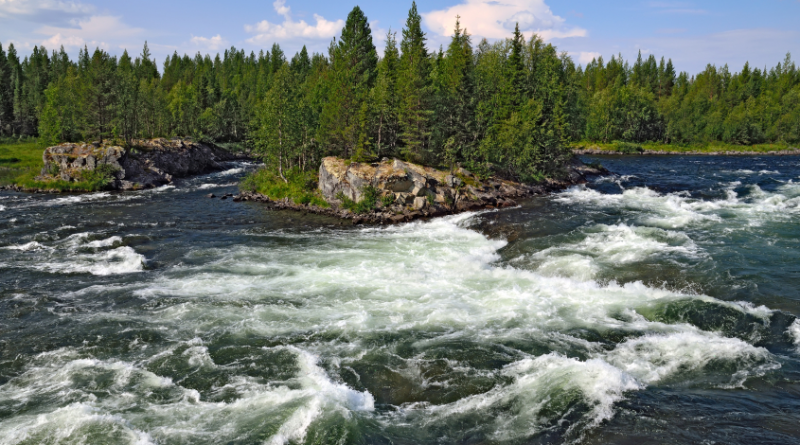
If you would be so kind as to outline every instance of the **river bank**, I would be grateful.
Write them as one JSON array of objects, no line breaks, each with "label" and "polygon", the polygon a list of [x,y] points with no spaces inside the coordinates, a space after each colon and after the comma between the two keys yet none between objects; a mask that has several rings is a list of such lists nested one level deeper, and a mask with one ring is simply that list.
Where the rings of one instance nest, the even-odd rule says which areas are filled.
[{"label": "river bank", "polygon": [[718,142],[714,142],[699,144],[665,144],[658,142],[633,143],[617,141],[608,143],[583,141],[574,143],[572,147],[573,154],[578,155],[692,155],[728,156],[741,155],[747,156],[770,155],[800,155],[800,148],[786,144],[771,144],[737,145]]}]

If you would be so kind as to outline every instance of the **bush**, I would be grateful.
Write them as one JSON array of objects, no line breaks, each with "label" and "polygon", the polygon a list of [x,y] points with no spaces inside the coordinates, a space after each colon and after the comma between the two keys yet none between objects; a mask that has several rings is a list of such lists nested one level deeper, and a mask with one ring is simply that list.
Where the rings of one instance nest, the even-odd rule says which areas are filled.
[{"label": "bush", "polygon": [[335,197],[342,202],[342,207],[356,213],[367,213],[375,209],[378,198],[378,192],[373,186],[365,186],[363,192],[361,201],[356,202],[346,196],[341,192]]},{"label": "bush", "polygon": [[626,154],[640,154],[644,152],[644,150],[642,146],[638,144],[618,141],[614,143],[616,151]]},{"label": "bush", "polygon": [[394,204],[396,197],[393,193],[388,195],[384,196],[380,199],[384,207],[388,207]]},{"label": "bush", "polygon": [[243,179],[240,185],[241,190],[253,191],[267,196],[271,199],[277,200],[288,198],[296,204],[307,204],[322,207],[329,207],[328,203],[323,199],[317,187],[316,171],[305,172],[296,168],[284,172],[288,183],[283,181],[276,170],[264,168],[253,172]]}]

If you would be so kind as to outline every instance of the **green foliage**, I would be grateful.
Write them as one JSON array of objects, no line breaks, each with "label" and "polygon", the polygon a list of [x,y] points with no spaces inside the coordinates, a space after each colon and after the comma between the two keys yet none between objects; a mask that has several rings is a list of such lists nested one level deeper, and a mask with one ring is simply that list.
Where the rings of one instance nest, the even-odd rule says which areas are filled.
[{"label": "green foliage", "polygon": [[118,169],[107,164],[101,164],[92,170],[82,170],[80,176],[80,182],[86,184],[87,189],[92,191],[105,189],[113,182],[115,173],[117,173]]},{"label": "green foliage", "polygon": [[257,192],[276,200],[288,198],[296,204],[306,204],[321,207],[329,207],[328,203],[323,199],[317,187],[316,176],[315,172],[305,172],[296,167],[283,172],[288,182],[283,181],[276,169],[265,168],[255,171],[244,178],[240,184],[240,189]]},{"label": "green foliage", "polygon": [[42,167],[42,158],[43,148],[36,140],[25,140],[22,142],[0,142],[0,185],[6,185],[15,184],[23,180],[30,180],[39,173]]},{"label": "green foliage", "polygon": [[624,142],[618,141],[614,143],[617,152],[628,154],[638,154],[643,153],[644,149],[641,145],[634,143]]},{"label": "green foliage", "polygon": [[389,194],[382,197],[381,196],[381,201],[384,207],[388,207],[394,204],[397,197],[393,194]]},{"label": "green foliage", "polygon": [[654,144],[712,151],[720,147],[785,146],[800,144],[800,71],[789,55],[772,69],[753,68],[747,64],[738,72],[710,65],[698,74],[677,73],[670,59],[638,56],[631,64],[618,55],[607,61],[600,57],[582,67],[536,35],[524,35],[519,26],[503,40],[473,42],[457,17],[450,43],[436,51],[428,48],[416,3],[412,2],[398,43],[390,30],[382,59],[378,59],[368,18],[358,6],[351,10],[340,36],[331,43],[327,54],[309,54],[305,47],[290,59],[277,43],[255,55],[233,47],[215,56],[171,54],[158,69],[146,42],[140,55],[113,56],[100,49],[83,48],[74,62],[63,50],[50,52],[38,45],[27,55],[19,55],[13,45],[0,49],[0,137],[39,137],[43,144],[119,137],[132,147],[138,138],[185,136],[255,150],[281,178],[290,169],[315,170],[325,155],[360,161],[396,157],[444,168],[463,166],[482,176],[497,175],[529,181],[561,175],[572,143],[586,141],[615,150],[635,150],[623,144],[637,144],[647,149]]},{"label": "green foliage", "polygon": [[335,197],[342,202],[342,207],[358,214],[368,213],[376,208],[378,200],[378,192],[373,186],[365,186],[362,192],[362,198],[360,201],[356,202],[346,196],[341,192]]}]

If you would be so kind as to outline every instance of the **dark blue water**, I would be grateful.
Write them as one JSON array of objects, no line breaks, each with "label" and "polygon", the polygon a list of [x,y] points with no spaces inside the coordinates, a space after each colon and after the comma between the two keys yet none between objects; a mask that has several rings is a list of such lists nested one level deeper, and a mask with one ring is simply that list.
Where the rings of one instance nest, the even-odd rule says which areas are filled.
[{"label": "dark blue water", "polygon": [[392,227],[351,227],[337,220],[205,197],[235,191],[238,179],[252,166],[246,164],[151,191],[54,196],[0,193],[0,444],[79,443],[161,444],[418,443],[706,443],[711,444],[800,443],[800,292],[800,165],[796,157],[591,157],[617,174],[549,197],[532,199],[518,208],[462,215]]}]

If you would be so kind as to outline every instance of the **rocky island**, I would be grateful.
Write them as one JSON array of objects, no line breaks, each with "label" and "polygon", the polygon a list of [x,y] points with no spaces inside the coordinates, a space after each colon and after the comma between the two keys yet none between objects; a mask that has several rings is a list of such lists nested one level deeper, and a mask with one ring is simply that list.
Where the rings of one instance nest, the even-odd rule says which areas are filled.
[{"label": "rocky island", "polygon": [[212,144],[177,138],[169,139],[159,138],[146,140],[134,140],[129,149],[112,143],[65,143],[45,149],[42,156],[44,165],[40,175],[35,179],[43,184],[52,183],[56,181],[75,182],[83,181],[90,177],[106,176],[107,182],[105,188],[117,190],[133,190],[151,188],[170,183],[175,177],[183,177],[223,168],[219,163],[242,158]]},{"label": "rocky island", "polygon": [[289,198],[276,200],[254,191],[245,191],[233,197],[233,201],[252,201],[265,203],[276,209],[290,209],[333,216],[351,220],[354,224],[369,223],[399,223],[421,218],[438,216],[485,208],[501,208],[517,206],[516,199],[553,192],[575,184],[585,183],[587,176],[608,173],[603,167],[587,166],[575,157],[567,167],[565,175],[559,180],[549,179],[537,184],[526,184],[499,178],[482,178],[463,168],[446,171],[399,160],[385,158],[379,162],[371,163],[352,162],[336,157],[326,157],[320,164],[317,189],[328,206],[296,203]]}]

